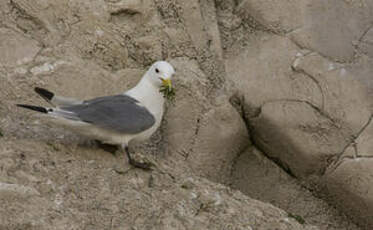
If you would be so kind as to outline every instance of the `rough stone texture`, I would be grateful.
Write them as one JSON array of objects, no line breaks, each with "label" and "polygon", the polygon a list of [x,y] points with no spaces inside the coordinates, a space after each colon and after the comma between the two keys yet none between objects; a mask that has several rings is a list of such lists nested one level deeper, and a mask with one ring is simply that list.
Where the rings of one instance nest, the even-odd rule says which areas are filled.
[{"label": "rough stone texture", "polygon": [[300,46],[318,52],[335,60],[343,61],[352,60],[355,53],[355,46],[362,38],[372,26],[373,18],[372,14],[373,10],[373,2],[364,0],[350,1],[326,0],[307,1],[301,0],[297,1],[293,0],[278,1],[264,0],[243,0],[237,7],[238,14],[244,17],[248,15],[253,18],[265,28],[276,33],[289,34],[292,39]]},{"label": "rough stone texture", "polygon": [[365,53],[370,57],[372,58],[373,56],[373,28],[371,28],[366,32],[367,33],[363,35],[361,39],[361,43],[359,44],[359,48],[361,52]]},{"label": "rough stone texture", "polygon": [[259,23],[269,29],[276,32],[283,33],[287,33],[299,28],[303,25],[303,15],[302,13],[304,1],[302,0],[289,0],[281,1],[261,0],[263,1],[255,0],[244,0],[237,6],[237,11],[244,17],[248,15],[254,18]]},{"label": "rough stone texture", "polygon": [[[368,230],[372,225],[372,216],[373,208],[372,210],[373,201],[372,197],[373,190],[369,185],[372,179],[372,158],[363,156],[358,156],[356,157],[345,157],[335,170],[334,169],[327,173],[325,177],[325,189],[329,196],[328,198],[333,200],[337,205],[337,207],[345,209],[347,213],[355,217],[357,222],[360,222],[362,219],[367,221],[359,223]],[[345,201],[342,205],[336,200],[341,200],[341,199]]]},{"label": "rough stone texture", "polygon": [[[0,211],[0,225],[2,229],[117,229],[260,229],[298,230],[303,227],[278,208],[249,198],[241,193],[228,188],[191,175],[186,175],[167,162],[161,163],[151,172],[145,172],[141,170],[124,167],[124,160],[122,156],[119,162],[117,157],[89,145],[73,146],[55,142],[46,143],[35,140],[17,140],[13,138],[1,138],[1,166],[0,200],[3,205]],[[304,229],[319,229],[314,227],[304,226]]]},{"label": "rough stone texture", "polygon": [[358,136],[352,144],[353,144],[354,148],[356,147],[356,151],[357,151],[355,156],[358,157],[368,157],[366,158],[373,157],[372,149],[373,145],[373,142],[372,144],[371,139],[373,135],[373,131],[372,116],[366,124],[365,123],[364,129],[360,132]]},{"label": "rough stone texture", "polygon": [[276,101],[278,102],[266,103],[261,108],[261,114],[256,118],[252,119],[252,123],[255,143],[270,157],[275,159],[280,162],[283,167],[297,177],[302,178],[312,175],[322,175],[328,163],[328,159],[338,152],[342,151],[344,146],[348,144],[348,140],[341,129],[337,126],[332,121],[316,110],[309,103],[298,101]]},{"label": "rough stone texture", "polygon": [[[313,53],[309,54],[299,49],[288,39],[275,35],[261,34],[252,36],[250,44],[238,55],[228,55],[226,63],[227,77],[237,83],[237,88],[244,95],[246,106],[245,111],[250,120],[254,140],[266,154],[282,162],[284,167],[288,169],[295,175],[299,177],[305,177],[315,174],[322,175],[328,163],[328,159],[341,152],[344,146],[348,144],[351,136],[359,131],[370,115],[369,104],[361,84],[352,77],[346,69]],[[342,72],[345,81],[340,80]],[[273,48],[278,52],[272,53]]]},{"label": "rough stone texture", "polygon": [[322,0],[312,1],[313,2],[304,1],[303,16],[303,25],[298,29],[292,32],[290,36],[294,39],[295,42],[301,46],[318,52],[335,60],[342,61],[349,61],[353,59],[355,52],[355,45],[372,25],[373,19],[373,3],[370,1],[346,1],[330,0],[324,1]]},{"label": "rough stone texture", "polygon": [[[348,213],[360,217],[364,219],[368,220],[366,226],[371,226],[373,196],[372,194],[373,190],[370,186],[366,186],[372,181],[372,158],[373,160],[372,146],[373,126],[371,122],[372,116],[354,141],[345,150],[339,157],[337,161],[329,167],[323,180],[324,189],[331,199],[338,204],[336,206],[346,208],[347,206]],[[346,202],[342,205],[335,201],[342,198]],[[358,222],[360,219],[355,217]]]},{"label": "rough stone texture", "polygon": [[351,73],[345,67],[321,57],[320,55],[312,53],[296,59],[292,67],[297,71],[303,72],[313,78],[320,88],[321,94],[323,98],[323,102],[320,109],[331,117],[337,122],[347,126],[354,132],[358,132],[367,120],[368,120],[371,113],[370,106],[371,101],[367,96],[367,91],[365,85],[363,84]]},{"label": "rough stone texture", "polygon": [[[372,210],[370,189],[372,173],[369,169],[370,155],[370,128],[373,88],[371,81],[372,63],[370,47],[372,19],[372,2],[363,0],[349,1],[295,1],[215,0],[198,1],[166,0],[101,0],[97,1],[75,0],[48,1],[0,0],[0,130],[0,201],[6,208],[0,211],[0,228],[9,229],[308,229],[319,229],[296,223],[298,213],[287,214],[272,206],[250,199],[243,194],[206,180],[232,185],[237,178],[235,173],[248,171],[237,187],[248,195],[279,206],[291,212],[284,203],[272,201],[267,193],[260,197],[247,188],[245,180],[264,181],[254,186],[266,189],[272,178],[265,175],[249,178],[250,170],[261,166],[255,159],[245,164],[243,152],[252,144],[283,169],[297,177],[302,184],[346,212],[365,229],[372,229],[371,217],[362,214]],[[156,165],[151,173],[129,168],[122,154],[112,155],[86,139],[47,122],[32,113],[16,108],[15,103],[46,104],[31,89],[36,86],[48,88],[59,94],[83,99],[122,92],[135,84],[149,65],[159,59],[169,60],[176,68],[175,83],[177,98],[174,105],[168,104],[165,119],[160,129],[149,142],[131,148],[149,158]],[[353,225],[330,206],[323,204],[312,209],[312,213],[329,213],[327,220],[335,227],[351,229]],[[315,199],[309,192],[294,187],[287,187],[289,197],[283,191],[276,200],[293,198],[295,189],[304,197]],[[310,214],[302,216],[306,221],[327,230],[322,216],[315,218]],[[352,164],[352,157],[359,158],[359,164]],[[270,163],[269,170],[281,170]],[[340,195],[339,187],[346,192]]]},{"label": "rough stone texture", "polygon": [[[1,211],[0,228],[9,229],[211,229],[298,229],[302,226],[282,211],[270,205],[253,200],[222,185],[218,185],[196,176],[201,175],[222,183],[228,179],[235,156],[249,145],[248,135],[240,115],[230,104],[228,94],[213,81],[224,75],[209,76],[216,70],[206,60],[210,53],[221,58],[217,44],[210,51],[208,35],[189,38],[190,34],[201,35],[204,25],[198,23],[200,31],[194,31],[195,22],[203,20],[197,3],[196,19],[183,15],[189,22],[180,22],[181,9],[187,9],[190,5],[168,5],[171,1],[162,1],[151,3],[143,1],[89,1],[61,1],[57,2],[35,1],[32,5],[28,1],[17,0],[6,3],[2,9],[9,17],[4,18],[1,36],[3,56],[1,68],[0,102],[1,148],[0,200],[4,207]],[[104,151],[84,138],[44,121],[39,117],[14,107],[15,103],[45,103],[32,92],[33,86],[43,86],[59,94],[83,99],[122,92],[137,83],[148,64],[167,57],[174,64],[178,71],[175,81],[178,91],[177,104],[169,106],[164,125],[151,141],[143,146],[134,146],[136,151],[144,151],[156,164],[154,171],[146,172],[129,168],[123,154],[116,156]],[[207,32],[215,34],[213,40],[219,41],[215,15],[208,20],[209,25],[215,23],[215,29]],[[177,153],[185,146],[188,160]],[[174,10],[175,15],[167,16],[164,7]],[[213,5],[205,5],[211,12],[215,12]],[[190,116],[192,121],[179,118],[185,115]],[[182,39],[173,39],[178,35]]]},{"label": "rough stone texture", "polygon": [[249,38],[249,45],[242,49],[239,54],[228,54],[225,64],[228,78],[235,82],[238,90],[242,93],[245,98],[251,116],[255,116],[256,110],[262,106],[265,102],[279,100],[283,99],[306,100],[316,105],[321,106],[323,99],[318,86],[313,79],[302,73],[297,73],[293,71],[291,67],[297,55],[302,55],[301,51],[289,39],[279,36],[260,33]]},{"label": "rough stone texture", "polygon": [[40,49],[38,42],[27,37],[21,34],[15,32],[9,29],[1,28],[0,31],[1,40],[0,47],[0,51],[2,54],[0,58],[0,62],[3,67],[12,67],[28,63],[32,61],[37,54]]},{"label": "rough stone texture", "polygon": [[[217,1],[219,23],[222,37],[227,78],[235,82],[237,91],[233,100],[237,104],[236,108],[244,116],[254,145],[268,157],[291,174],[302,180],[307,187],[319,192],[326,200],[342,209],[349,210],[348,214],[355,217],[356,222],[365,229],[370,229],[373,224],[369,216],[360,215],[363,212],[370,213],[370,193],[362,196],[360,190],[370,191],[372,183],[361,183],[361,186],[352,186],[353,182],[344,179],[344,175],[351,173],[356,180],[371,180],[373,173],[369,170],[352,169],[359,166],[344,167],[344,174],[335,174],[328,176],[327,172],[339,168],[345,156],[354,157],[354,145],[370,121],[372,113],[372,61],[370,53],[370,32],[372,25],[372,1],[283,1],[248,1]],[[340,186],[346,183],[344,191],[350,191],[340,197],[337,189],[322,189],[326,183],[331,186],[341,180]],[[354,208],[348,197],[356,203]],[[360,161],[370,161],[363,157]],[[365,202],[368,206],[358,205]]]},{"label": "rough stone texture", "polygon": [[[370,77],[373,70],[373,59],[367,56],[362,56],[362,57],[358,59],[355,63],[353,63],[346,65],[346,68],[351,74],[356,79],[361,82],[361,84],[364,89],[362,90],[368,94],[368,98],[372,98],[373,92],[373,84]],[[373,111],[373,105],[372,100],[367,100],[370,105],[369,107],[370,111]]]},{"label": "rough stone texture", "polygon": [[165,135],[169,145],[169,151],[177,153],[189,164],[193,171],[200,175],[219,182],[228,182],[233,161],[237,154],[243,151],[249,144],[249,139],[245,125],[240,115],[231,105],[226,95],[221,92],[214,100],[210,101],[206,99],[206,92],[208,80],[204,74],[198,67],[196,63],[182,59],[176,59],[171,61],[177,70],[179,78],[176,83],[179,88],[177,94],[175,106],[170,106],[166,117],[167,123],[165,127],[167,131]]},{"label": "rough stone texture", "polygon": [[288,214],[298,218],[299,221],[305,221],[306,223],[318,225],[320,229],[337,230],[341,229],[358,230],[359,228],[354,224],[350,223],[345,216],[338,214],[340,212],[336,209],[330,208],[326,202],[319,198],[315,198],[312,193],[297,183],[296,179],[291,177],[254,147],[250,147],[236,159],[236,163],[232,175],[231,187],[239,190],[251,197],[265,202],[269,202],[285,210]]},{"label": "rough stone texture", "polygon": [[239,115],[229,103],[226,102],[206,112],[200,122],[194,148],[194,154],[189,156],[188,161],[193,169],[201,172],[205,176],[219,182],[223,182],[227,183],[230,179],[230,172],[234,158],[249,145],[248,135],[243,122]]}]

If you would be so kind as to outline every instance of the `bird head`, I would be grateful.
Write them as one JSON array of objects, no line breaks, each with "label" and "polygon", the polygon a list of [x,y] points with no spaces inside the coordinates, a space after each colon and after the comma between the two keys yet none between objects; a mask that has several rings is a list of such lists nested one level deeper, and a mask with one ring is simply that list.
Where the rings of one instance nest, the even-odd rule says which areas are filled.
[{"label": "bird head", "polygon": [[165,98],[169,99],[173,99],[174,95],[175,97],[175,92],[172,83],[171,79],[175,71],[172,65],[165,61],[157,61],[151,66],[146,75],[146,76],[152,83],[154,86],[159,87],[159,91],[162,93]]}]

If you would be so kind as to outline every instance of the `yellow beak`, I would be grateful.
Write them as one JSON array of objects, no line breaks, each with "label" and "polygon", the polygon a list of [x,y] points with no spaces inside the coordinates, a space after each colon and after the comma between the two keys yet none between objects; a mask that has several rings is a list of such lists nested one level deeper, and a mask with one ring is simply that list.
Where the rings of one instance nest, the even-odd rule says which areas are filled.
[{"label": "yellow beak", "polygon": [[165,79],[161,78],[163,86],[167,87],[168,88],[172,88],[172,83],[170,79]]}]

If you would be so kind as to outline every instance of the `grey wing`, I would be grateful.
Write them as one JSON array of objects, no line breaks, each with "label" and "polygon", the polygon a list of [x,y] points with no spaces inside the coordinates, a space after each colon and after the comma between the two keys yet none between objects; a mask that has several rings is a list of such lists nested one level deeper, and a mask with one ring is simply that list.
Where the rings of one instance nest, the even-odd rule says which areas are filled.
[{"label": "grey wing", "polygon": [[106,129],[128,134],[135,134],[146,130],[153,126],[155,122],[154,116],[143,106],[139,105],[138,101],[131,97],[124,95],[117,95],[115,96],[101,97],[85,101],[82,104],[64,107],[60,108],[64,111],[71,112],[80,120]]}]

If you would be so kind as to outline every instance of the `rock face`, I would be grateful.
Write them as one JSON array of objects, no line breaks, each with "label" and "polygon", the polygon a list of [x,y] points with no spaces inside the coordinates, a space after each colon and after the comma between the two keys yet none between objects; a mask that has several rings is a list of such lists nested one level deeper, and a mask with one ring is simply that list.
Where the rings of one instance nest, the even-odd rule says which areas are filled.
[{"label": "rock face", "polygon": [[176,59],[170,62],[177,68],[179,78],[176,83],[180,88],[178,91],[175,106],[170,106],[167,115],[165,129],[165,136],[169,143],[169,152],[178,153],[190,166],[195,173],[221,183],[228,183],[230,178],[231,167],[235,157],[241,152],[250,144],[248,134],[244,122],[241,118],[240,114],[231,105],[227,96],[222,94],[211,100],[207,100],[208,81],[205,75],[198,67],[197,63],[180,59]]},{"label": "rock face", "polygon": [[26,64],[32,61],[40,49],[38,42],[25,36],[25,35],[17,33],[9,29],[1,28],[0,33],[1,38],[2,36],[2,41],[0,47],[0,51],[2,55],[0,60],[3,66],[12,67],[19,65]]},{"label": "rock face", "polygon": [[[0,225],[2,229],[87,229],[231,229],[267,229],[296,230],[303,227],[283,211],[271,205],[251,199],[239,192],[194,176],[185,176],[182,171],[175,170],[168,165],[160,164],[150,174],[137,169],[123,168],[125,160],[122,156],[119,163],[115,156],[88,146],[67,146],[56,143],[48,144],[34,140],[27,140],[23,141],[5,138],[1,142],[1,167],[0,200],[4,207],[0,211]],[[307,226],[305,229],[318,229]],[[115,164],[118,168],[114,169]]]},{"label": "rock face", "polygon": [[351,208],[347,212],[353,215],[359,214],[358,215],[365,219],[370,219],[372,211],[373,196],[372,193],[373,191],[368,184],[370,183],[372,173],[372,161],[373,155],[371,151],[372,142],[371,139],[373,132],[373,127],[371,122],[372,118],[370,118],[369,121],[360,132],[358,136],[343,152],[339,157],[338,161],[333,165],[328,168],[323,179],[325,188],[331,196],[334,202],[338,203],[336,198],[345,200],[347,202],[343,205]]},{"label": "rock face", "polygon": [[359,43],[361,38],[372,25],[372,21],[373,3],[369,1],[348,1],[328,0],[326,1],[318,0],[311,3],[304,1],[299,1],[298,5],[302,5],[301,11],[302,13],[302,25],[298,28],[290,33],[290,37],[292,37],[297,44],[308,49],[316,51],[325,56],[338,61],[350,61],[354,59],[355,49],[354,44]]},{"label": "rock face", "polygon": [[[221,2],[218,6],[218,15],[225,53],[225,64],[228,78],[237,83],[237,98],[241,98],[241,110],[245,117],[254,145],[289,173],[305,182],[307,186],[318,191],[328,201],[334,204],[354,218],[365,229],[371,229],[373,225],[372,218],[367,213],[371,213],[372,188],[371,184],[372,172],[368,169],[370,165],[369,152],[366,157],[360,153],[358,140],[365,136],[363,146],[370,142],[366,138],[372,115],[372,101],[370,96],[372,91],[371,75],[370,34],[373,19],[371,2],[363,1],[286,1],[282,2],[250,0],[226,3]],[[240,33],[241,37],[229,36]]]},{"label": "rock face", "polygon": [[231,187],[239,190],[251,197],[262,201],[269,202],[287,211],[291,215],[297,218],[301,222],[306,221],[311,224],[317,225],[322,229],[337,230],[342,229],[357,230],[361,229],[338,214],[338,210],[334,208],[330,208],[326,202],[319,198],[314,197],[312,193],[297,183],[296,179],[291,177],[273,162],[269,160],[266,156],[254,147],[250,147],[237,158],[232,174]]},{"label": "rock face", "polygon": [[[349,220],[296,183],[301,183],[350,216],[365,229],[371,229],[373,204],[372,198],[370,160],[372,106],[373,84],[371,80],[373,5],[368,1],[291,1],[228,0],[220,1],[142,0],[52,1],[3,0],[0,4],[0,201],[6,207],[0,210],[0,229],[298,229],[328,229],[321,223],[330,222],[334,229],[358,229]],[[176,68],[175,83],[177,96],[175,104],[169,104],[161,128],[150,141],[132,148],[147,156],[156,166],[149,172],[129,168],[121,152],[114,156],[89,141],[14,106],[17,103],[44,104],[31,88],[37,86],[45,87],[61,95],[85,99],[98,96],[120,93],[135,85],[150,64],[159,59],[169,60]],[[264,167],[258,159],[247,154],[256,148],[269,158],[268,169],[282,174],[287,188],[274,200],[270,192],[259,196],[261,189],[270,190],[271,176],[260,171]],[[279,200],[291,198],[297,191],[315,204],[313,211],[299,213]],[[326,219],[308,217],[318,213],[330,212]],[[250,199],[246,195],[280,206],[284,211],[266,203]],[[245,195],[226,186],[241,190]],[[257,189],[248,189],[253,183]]]}]

